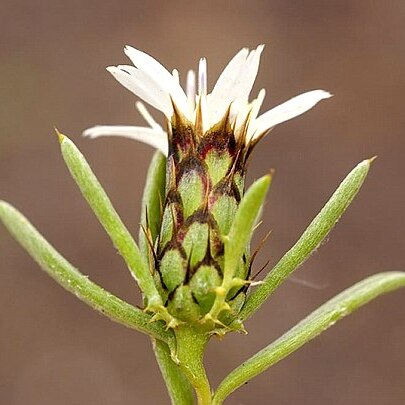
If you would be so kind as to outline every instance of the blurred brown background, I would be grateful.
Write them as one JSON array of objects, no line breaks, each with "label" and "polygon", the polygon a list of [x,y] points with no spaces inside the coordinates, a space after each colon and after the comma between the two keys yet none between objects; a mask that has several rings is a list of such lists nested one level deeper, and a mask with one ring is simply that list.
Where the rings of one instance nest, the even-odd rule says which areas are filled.
[{"label": "blurred brown background", "polygon": [[[212,340],[207,356],[207,367],[214,386],[231,369],[278,336],[317,306],[350,284],[376,272],[405,269],[405,192],[404,185],[405,121],[403,96],[405,92],[405,1],[302,0],[173,2],[161,1],[90,1],[64,0],[20,1],[2,0],[0,16],[0,197],[19,207],[59,250],[86,274],[112,292],[134,303],[139,302],[136,286],[68,174],[60,156],[53,130],[54,125],[70,136],[84,152],[128,226],[136,233],[144,176],[152,151],[150,147],[122,139],[87,140],[80,137],[82,129],[95,124],[143,124],[134,107],[135,98],[110,77],[104,66],[127,62],[121,48],[128,43],[155,56],[170,69],[176,67],[182,72],[196,65],[200,56],[208,57],[210,86],[237,49],[267,43],[255,89],[266,88],[265,110],[303,91],[322,87],[336,95],[305,115],[278,127],[256,150],[250,166],[250,178],[258,177],[270,168],[277,168],[260,235],[270,228],[274,231],[261,257],[262,263],[271,256],[273,264],[294,242],[348,171],[360,160],[375,155],[379,156],[361,193],[333,232],[331,240],[294,275],[294,280],[286,282],[248,325],[249,335],[227,336],[223,342]],[[108,321],[82,304],[43,273],[0,226],[0,403],[6,405],[86,404],[113,405],[169,403],[147,338]],[[405,298],[403,290],[382,298],[353,315],[229,397],[228,404],[260,404],[399,405],[405,403]]]}]

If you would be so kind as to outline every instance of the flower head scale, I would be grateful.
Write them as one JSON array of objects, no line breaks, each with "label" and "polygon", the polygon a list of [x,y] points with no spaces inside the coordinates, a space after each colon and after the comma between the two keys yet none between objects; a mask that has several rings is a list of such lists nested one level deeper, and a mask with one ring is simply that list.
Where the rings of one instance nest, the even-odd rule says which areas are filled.
[{"label": "flower head scale", "polygon": [[[221,74],[211,92],[207,93],[207,63],[205,58],[200,59],[197,77],[194,71],[190,70],[187,75],[186,91],[181,87],[177,70],[170,72],[151,56],[130,46],[126,46],[124,51],[134,65],[111,66],[106,69],[125,87],[144,101],[163,113],[169,123],[173,118],[175,111],[191,125],[200,128],[201,133],[205,133],[227,117],[235,135],[243,135],[246,144],[259,139],[275,126],[302,114],[310,109],[323,99],[331,97],[331,93],[321,90],[312,90],[297,96],[270,110],[259,116],[258,115],[265,96],[265,89],[261,90],[255,100],[249,102],[249,98],[258,70],[261,54],[265,45],[261,45],[251,52],[246,48],[241,49],[231,60]],[[93,138],[104,136],[121,136],[144,142],[160,150],[167,156],[168,152],[168,134],[153,119],[143,104],[138,102],[136,106],[151,127],[125,126],[95,126],[84,131],[84,135]]]}]

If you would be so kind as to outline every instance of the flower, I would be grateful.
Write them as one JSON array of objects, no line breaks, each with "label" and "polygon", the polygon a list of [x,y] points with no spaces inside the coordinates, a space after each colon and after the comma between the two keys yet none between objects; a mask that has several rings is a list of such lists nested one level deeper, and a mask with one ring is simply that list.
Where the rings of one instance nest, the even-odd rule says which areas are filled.
[{"label": "flower", "polygon": [[[204,132],[208,131],[223,119],[229,110],[229,120],[236,134],[241,134],[243,128],[245,132],[245,143],[256,141],[277,125],[304,113],[316,105],[319,101],[331,97],[331,94],[323,90],[313,90],[299,95],[258,116],[265,96],[265,89],[261,90],[255,100],[249,102],[249,97],[256,78],[264,45],[260,45],[254,50],[250,51],[246,48],[241,49],[231,60],[221,74],[211,92],[207,94],[207,63],[205,58],[200,58],[197,85],[195,71],[189,70],[187,76],[186,92],[180,85],[179,74],[175,68],[171,73],[151,56],[130,46],[126,46],[124,51],[134,65],[122,65],[106,67],[108,71],[125,87],[137,96],[164,114],[168,121],[172,119],[175,109],[188,121],[195,124],[197,119]],[[110,126],[100,125],[88,129],[82,134],[91,138],[105,136],[122,136],[149,144],[168,156],[168,133],[154,120],[143,103],[137,101],[136,106],[150,127],[130,126]]]},{"label": "flower", "polygon": [[250,254],[250,238],[266,192],[270,182],[269,176],[265,176],[251,187],[245,195],[246,164],[255,145],[273,127],[307,111],[321,100],[331,96],[327,91],[314,90],[300,95],[258,116],[266,92],[262,89],[255,100],[248,101],[259,67],[260,57],[264,47],[260,45],[252,52],[245,48],[238,52],[223,71],[211,92],[207,92],[207,62],[203,57],[199,62],[198,79],[192,70],[188,71],[186,92],[181,86],[177,69],[171,73],[152,57],[129,46],[124,50],[135,66],[123,65],[108,67],[108,71],[127,89],[164,114],[167,124],[166,131],[154,120],[142,102],[137,101],[137,107],[150,127],[122,126],[96,126],[85,131],[84,135],[94,138],[107,135],[125,136],[152,145],[166,156],[166,186],[159,196],[162,205],[157,232],[148,227],[150,218],[146,218],[145,225],[149,244],[148,261],[166,313],[147,304],[147,309],[155,313],[157,319],[169,320],[168,327],[174,327],[183,321],[213,331],[219,327],[222,334],[231,329],[242,329],[243,325],[237,317],[245,301],[246,294],[251,283],[252,258]]}]

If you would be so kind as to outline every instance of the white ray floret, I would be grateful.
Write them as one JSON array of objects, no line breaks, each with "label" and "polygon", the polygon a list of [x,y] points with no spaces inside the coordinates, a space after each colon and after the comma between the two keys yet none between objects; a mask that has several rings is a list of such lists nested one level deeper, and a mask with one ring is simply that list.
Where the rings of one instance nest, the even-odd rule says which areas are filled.
[{"label": "white ray floret", "polygon": [[[153,80],[163,91],[167,92],[167,95],[172,98],[180,110],[184,110],[187,104],[187,97],[176,78],[165,68],[151,56],[130,46],[126,46],[124,51],[138,69],[138,70],[143,72]],[[171,118],[171,114],[169,118]]]},{"label": "white ray floret", "polygon": [[159,131],[163,132],[162,128],[154,119],[143,103],[139,101],[136,102],[136,107],[141,115],[150,126],[152,128]]},{"label": "white ray floret", "polygon": [[163,131],[159,131],[148,127],[128,126],[117,126],[119,125],[105,126],[100,125],[88,129],[84,131],[83,135],[90,138],[95,138],[109,136],[116,136],[123,137],[142,142],[147,144],[159,150],[167,156],[168,152],[168,147],[167,134]]},{"label": "white ray floret", "polygon": [[254,133],[255,128],[254,127],[254,123],[259,113],[261,107],[263,103],[266,92],[265,89],[261,89],[256,99],[252,101],[251,106],[249,113],[249,120],[251,124],[248,127],[246,138],[247,142],[251,141]]},{"label": "white ray floret", "polygon": [[[187,72],[186,92],[181,88],[179,72],[175,69],[171,73],[150,55],[129,46],[125,47],[124,51],[134,65],[111,66],[106,69],[125,87],[148,104],[162,112],[170,123],[174,111],[173,105],[193,124],[199,108],[202,118],[202,127],[205,132],[221,120],[230,108],[230,117],[237,136],[241,127],[247,123],[246,143],[258,139],[275,126],[300,115],[314,107],[319,101],[331,97],[331,94],[323,90],[314,90],[301,94],[258,116],[265,96],[265,89],[261,90],[255,100],[248,102],[256,78],[264,45],[260,45],[250,52],[247,48],[241,49],[230,61],[220,75],[211,92],[208,94],[207,63],[205,58],[200,59],[197,79],[193,69]],[[166,133],[152,117],[142,102],[137,102],[137,108],[151,127],[123,126],[96,126],[85,131],[84,135],[93,138],[104,136],[122,136],[143,142],[155,147],[167,155],[168,151],[168,138]]]},{"label": "white ray floret", "polygon": [[195,73],[193,70],[189,70],[187,74],[186,92],[189,106],[190,114],[191,116],[193,113],[195,108],[196,90],[196,80]]},{"label": "white ray floret", "polygon": [[235,100],[239,100],[234,109],[239,109],[241,105],[246,104],[257,74],[261,53],[264,47],[262,44],[257,49],[250,52],[245,48],[238,52],[235,57],[231,60],[222,73],[214,87],[212,92],[209,97],[209,105],[210,113],[214,122],[218,122],[228,108]]},{"label": "white ray floret", "polygon": [[163,113],[168,117],[172,116],[173,109],[168,92],[162,88],[143,72],[138,69],[134,69],[133,67],[128,68],[124,66],[111,66],[106,69],[113,75],[116,80],[129,90],[149,104]]},{"label": "white ray floret", "polygon": [[200,96],[204,95],[204,97],[207,93],[207,63],[206,58],[201,58],[199,62],[198,77],[198,93]]},{"label": "white ray floret", "polygon": [[173,69],[172,74],[178,84],[180,85],[180,78],[179,73],[177,69]]},{"label": "white ray floret", "polygon": [[270,129],[281,123],[285,122],[302,114],[314,107],[318,102],[324,99],[330,98],[332,95],[326,91],[320,90],[313,90],[294,97],[261,115],[254,121],[253,128],[253,139],[261,135]]},{"label": "white ray floret", "polygon": [[257,98],[253,101],[253,105],[251,110],[250,117],[251,120],[255,120],[257,117],[261,107],[263,103],[266,92],[265,89],[261,89],[258,94]]}]

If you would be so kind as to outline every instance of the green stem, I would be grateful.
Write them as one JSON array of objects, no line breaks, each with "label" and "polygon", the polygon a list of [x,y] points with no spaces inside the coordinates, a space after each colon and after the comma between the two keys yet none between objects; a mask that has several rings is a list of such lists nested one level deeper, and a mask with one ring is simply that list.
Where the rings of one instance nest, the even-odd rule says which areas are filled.
[{"label": "green stem", "polygon": [[178,365],[174,363],[171,357],[170,350],[166,343],[152,338],[154,353],[167,388],[173,405],[191,405],[194,401],[193,389],[189,382],[182,372]]},{"label": "green stem", "polygon": [[177,352],[176,354],[179,361],[179,366],[190,382],[196,393],[198,401],[198,405],[211,405],[212,401],[212,395],[210,386],[203,363],[203,356],[209,337],[205,332],[197,330],[188,326],[182,325],[175,330],[177,342]]}]

